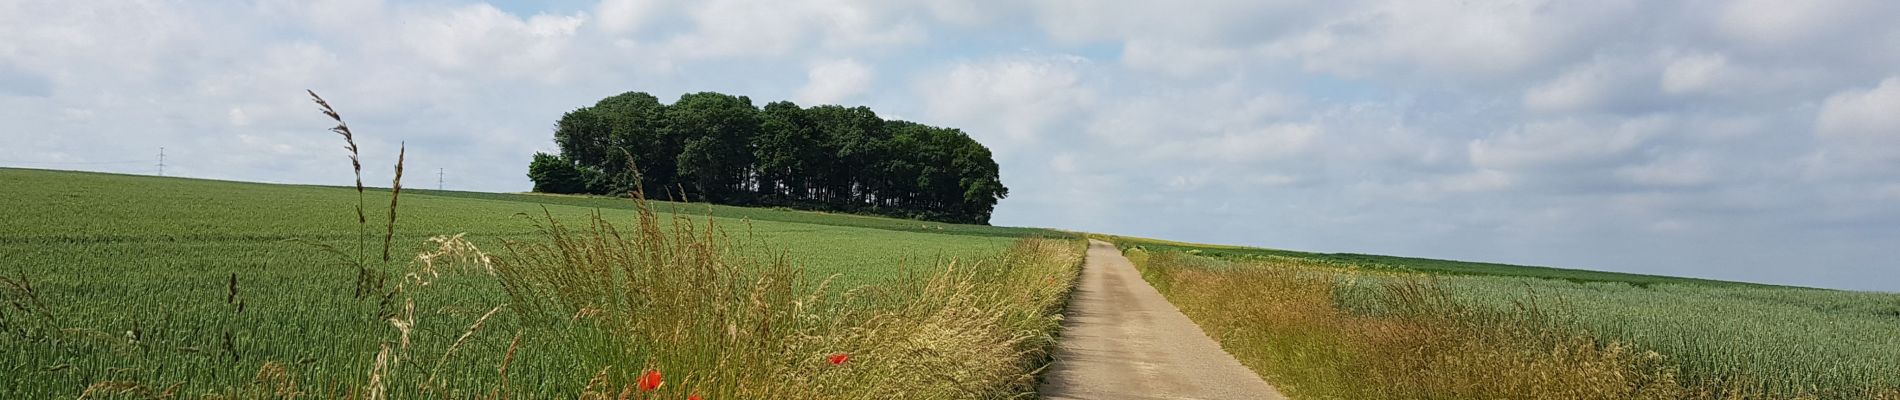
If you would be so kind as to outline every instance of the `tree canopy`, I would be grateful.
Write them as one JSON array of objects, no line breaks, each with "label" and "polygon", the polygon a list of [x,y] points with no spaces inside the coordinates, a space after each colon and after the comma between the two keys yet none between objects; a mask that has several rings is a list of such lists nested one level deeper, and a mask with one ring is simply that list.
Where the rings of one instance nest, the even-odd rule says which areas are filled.
[{"label": "tree canopy", "polygon": [[645,92],[628,92],[564,114],[555,124],[554,138],[560,154],[536,153],[528,170],[536,192],[621,195],[642,186],[652,196],[735,205],[780,206],[802,209],[876,214],[948,222],[987,224],[996,203],[1008,194],[989,149],[959,130],[879,118],[870,108],[824,105],[805,108],[784,100],[756,107],[748,97],[709,92],[685,94],[669,106]]}]

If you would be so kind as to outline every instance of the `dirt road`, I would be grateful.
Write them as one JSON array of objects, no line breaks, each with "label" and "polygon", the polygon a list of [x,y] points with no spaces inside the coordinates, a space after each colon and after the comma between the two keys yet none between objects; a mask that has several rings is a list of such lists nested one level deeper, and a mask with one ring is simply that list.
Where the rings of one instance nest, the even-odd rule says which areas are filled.
[{"label": "dirt road", "polygon": [[1092,240],[1078,287],[1067,312],[1054,363],[1039,391],[1045,399],[1115,400],[1120,399],[1282,399],[1286,398],[1222,349],[1140,277],[1133,265],[1111,244]]}]

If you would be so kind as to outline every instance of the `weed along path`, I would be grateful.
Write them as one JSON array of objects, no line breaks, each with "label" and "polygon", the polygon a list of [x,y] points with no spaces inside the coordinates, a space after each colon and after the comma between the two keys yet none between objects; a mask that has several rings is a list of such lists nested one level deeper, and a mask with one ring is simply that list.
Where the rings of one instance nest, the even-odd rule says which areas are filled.
[{"label": "weed along path", "polygon": [[1039,391],[1044,399],[1130,400],[1169,399],[1286,399],[1283,395],[1227,353],[1145,281],[1129,261],[1110,243],[1092,240],[1079,284],[1068,308],[1055,359]]}]

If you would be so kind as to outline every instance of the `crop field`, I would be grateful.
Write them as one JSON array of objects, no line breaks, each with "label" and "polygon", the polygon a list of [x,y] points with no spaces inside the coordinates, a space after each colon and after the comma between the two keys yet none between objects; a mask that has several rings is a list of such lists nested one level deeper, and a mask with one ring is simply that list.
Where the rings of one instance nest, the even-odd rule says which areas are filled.
[{"label": "crop field", "polygon": [[[1293,394],[1315,398],[1900,398],[1900,295],[1701,282],[1663,282],[1641,277],[1634,283],[1589,279],[1579,283],[1571,273],[1541,278],[1468,273],[1431,274],[1342,263],[1331,257],[1204,257],[1146,244],[1126,247],[1151,282],[1239,358]],[[1253,300],[1235,301],[1241,291]]]},{"label": "crop field", "polygon": [[[1053,325],[1055,309],[1079,265],[1080,243],[1054,231],[929,223],[873,217],[653,202],[647,214],[628,199],[403,190],[392,235],[386,231],[389,191],[371,189],[364,194],[366,225],[357,222],[358,193],[352,188],[263,184],[0,168],[7,194],[0,201],[0,339],[0,399],[115,395],[133,398],[220,396],[298,398],[617,396],[626,393],[723,398],[871,395],[907,387],[920,393],[1019,393]],[[380,277],[371,288],[352,260],[365,260]],[[930,315],[988,309],[952,324]],[[647,388],[647,370],[666,373],[666,387]],[[959,370],[953,378],[919,377],[911,371]],[[958,353],[933,346],[995,350],[993,354]],[[850,363],[828,363],[823,358],[849,353]],[[389,262],[384,263],[384,235],[389,234]],[[635,344],[623,343],[636,335],[653,339]],[[758,331],[745,324],[784,327]]]},{"label": "crop field", "polygon": [[1440,279],[1438,283],[1458,301],[1505,312],[1520,304],[1540,303],[1550,318],[1598,338],[1636,345],[1659,352],[1682,364],[1684,377],[1697,381],[1720,381],[1734,377],[1778,391],[1796,391],[1805,388],[1846,390],[1864,385],[1900,389],[1900,294],[1853,292],[1814,289],[1719,287],[1671,284],[1642,287],[1616,283],[1581,283],[1509,277],[1458,276]]},{"label": "crop field", "polygon": [[1173,251],[1237,261],[1252,261],[1290,258],[1362,269],[1405,272],[1417,272],[1444,275],[1509,276],[1565,280],[1573,282],[1608,282],[1625,283],[1640,286],[1663,283],[1696,284],[1701,285],[1771,287],[1769,285],[1690,278],[1504,264],[1348,253],[1320,253],[1236,246],[1199,244],[1123,236],[1106,236],[1105,240],[1113,241],[1123,248],[1140,248],[1153,251]]}]

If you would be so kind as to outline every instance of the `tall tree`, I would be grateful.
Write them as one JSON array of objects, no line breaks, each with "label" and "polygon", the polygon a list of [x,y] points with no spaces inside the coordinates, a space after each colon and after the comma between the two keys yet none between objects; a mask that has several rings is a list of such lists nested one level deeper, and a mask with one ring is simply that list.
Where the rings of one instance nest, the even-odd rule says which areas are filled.
[{"label": "tall tree", "polygon": [[833,105],[811,107],[807,112],[831,145],[837,164],[824,179],[832,203],[848,210],[865,206],[865,185],[867,174],[875,162],[885,155],[885,146],[888,137],[883,128],[884,121],[868,108],[864,107],[849,108]]},{"label": "tall tree", "polygon": [[752,147],[761,183],[760,193],[768,204],[783,205],[811,202],[813,194],[813,182],[832,167],[830,151],[825,147],[825,138],[803,109],[791,102],[782,101],[767,104],[762,111],[760,133],[754,136]]},{"label": "tall tree", "polygon": [[533,155],[528,174],[529,178],[534,182],[533,191],[547,193],[583,193],[587,189],[584,183],[579,169],[565,157],[538,152]]},{"label": "tall tree", "polygon": [[744,203],[750,200],[749,196],[743,196],[743,186],[749,182],[752,164],[749,137],[759,131],[759,110],[752,105],[749,98],[710,92],[701,92],[684,95],[666,110],[667,122],[667,135],[683,144],[676,158],[679,183],[686,185],[690,194],[711,202]]},{"label": "tall tree", "polygon": [[629,92],[602,99],[591,109],[603,119],[608,130],[606,142],[610,149],[601,168],[605,175],[612,177],[607,188],[612,193],[620,193],[634,188],[634,167],[643,181],[639,183],[649,187],[664,188],[666,184],[674,181],[676,157],[682,145],[666,137],[663,132],[667,122],[664,105],[656,97],[644,92]]}]

